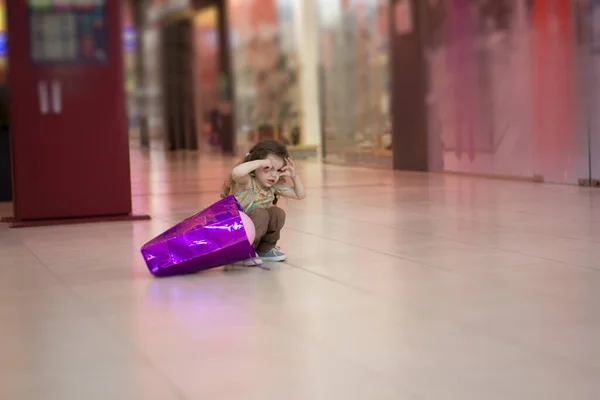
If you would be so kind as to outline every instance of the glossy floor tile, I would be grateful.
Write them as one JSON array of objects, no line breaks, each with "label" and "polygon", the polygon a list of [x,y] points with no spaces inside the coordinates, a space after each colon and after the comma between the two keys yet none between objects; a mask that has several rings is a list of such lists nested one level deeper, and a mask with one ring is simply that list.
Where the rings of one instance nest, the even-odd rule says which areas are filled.
[{"label": "glossy floor tile", "polygon": [[[489,400],[597,400],[600,396],[600,229],[600,190],[432,174],[407,173],[299,163],[309,194],[303,202],[282,202],[288,216],[281,245],[291,258],[267,272],[256,268],[217,269],[185,278],[155,279],[150,276],[138,251],[142,244],[184,218],[216,201],[234,160],[191,153],[170,154],[133,150],[132,157],[134,211],[152,214],[152,221],[34,228],[11,230],[0,224],[0,355],[0,398],[15,400],[143,399],[298,400],[356,399]],[[0,215],[10,214],[9,205],[0,205]]]}]

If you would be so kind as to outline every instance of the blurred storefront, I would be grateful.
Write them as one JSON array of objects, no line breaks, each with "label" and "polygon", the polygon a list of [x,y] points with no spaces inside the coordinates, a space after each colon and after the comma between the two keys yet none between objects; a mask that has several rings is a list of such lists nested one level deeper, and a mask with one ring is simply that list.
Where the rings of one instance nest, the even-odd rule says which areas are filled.
[{"label": "blurred storefront", "polygon": [[208,85],[200,77],[212,76],[208,65],[200,60],[213,57],[200,46],[195,48],[195,103],[195,113],[203,133],[206,129],[207,109],[214,106],[214,93],[227,93],[225,104],[232,104],[233,151],[242,155],[258,138],[275,137],[298,149],[320,149],[325,162],[402,169],[439,171],[563,183],[596,184],[600,178],[600,139],[597,86],[600,2],[596,0],[274,0],[174,0],[161,2],[161,8],[197,10],[219,3],[227,16],[218,20],[221,29],[225,28],[227,47],[217,46],[220,60],[228,59],[228,69],[222,66],[216,84]]},{"label": "blurred storefront", "polygon": [[389,65],[387,0],[357,1],[331,0],[231,0],[229,9],[235,84],[237,142],[240,149],[246,148],[258,138],[272,136],[282,140],[290,146],[309,151],[319,147],[326,162],[392,167],[392,148],[389,111]]},{"label": "blurred storefront", "polygon": [[392,136],[389,104],[390,100],[390,73],[388,20],[389,0],[352,1],[344,0],[318,0],[319,35],[323,115],[325,160],[332,162],[391,167],[392,163]]},{"label": "blurred storefront", "polygon": [[[160,76],[163,104],[170,103],[179,97],[169,93],[173,86],[173,75],[177,73],[179,81],[188,82],[194,92],[190,103],[193,110],[193,122],[199,148],[219,146],[224,150],[242,154],[259,138],[271,137],[282,140],[296,152],[315,155],[320,142],[316,47],[313,42],[313,58],[306,57],[309,52],[300,52],[298,47],[299,15],[306,6],[295,0],[210,0],[184,1],[161,1],[156,5],[161,23],[161,41],[178,39],[169,45],[161,44],[162,51],[170,51],[175,46],[179,46],[180,52],[186,52],[187,46],[182,43],[188,41],[192,54],[179,64],[188,65],[191,70],[189,77],[186,71],[176,71],[167,58],[183,58],[181,54],[167,57],[163,54],[159,56],[162,72]],[[171,131],[180,129],[171,127],[175,111],[168,106],[163,106],[164,125],[168,137]],[[189,25],[190,34],[182,33],[183,25]],[[305,70],[299,67],[304,61]],[[179,28],[180,34],[172,33]],[[171,30],[171,36],[164,33]],[[182,135],[189,136],[186,130]],[[228,138],[230,129],[232,137]]]},{"label": "blurred storefront", "polygon": [[[306,133],[306,109],[304,99],[301,65],[306,68],[317,68],[311,65],[302,65],[302,54],[299,50],[298,30],[299,26],[297,2],[293,0],[231,0],[229,4],[232,60],[234,68],[236,111],[236,138],[239,151],[243,151],[258,139],[272,137],[280,140],[294,148],[317,148],[319,136],[316,131],[311,138]],[[308,100],[314,103],[317,99]]]},{"label": "blurred storefront", "polygon": [[[392,137],[389,106],[390,89],[387,0],[357,1],[331,0],[156,0],[147,5],[160,22],[161,41],[167,40],[164,31],[177,22],[190,25],[191,61],[185,61],[192,69],[190,78],[185,71],[176,72],[183,81],[191,80],[194,94],[190,101],[194,116],[192,122],[182,122],[186,126],[193,125],[199,149],[220,141],[211,132],[219,129],[218,121],[227,105],[232,104],[233,151],[241,155],[260,138],[272,137],[283,141],[298,154],[316,156],[319,148],[326,162],[392,167]],[[149,55],[145,65],[162,65],[159,88],[161,92],[163,124],[168,141],[188,143],[189,132],[170,134],[181,129],[172,127],[173,114],[172,103],[183,95],[168,94],[174,84],[165,83],[175,72],[163,55]],[[163,52],[174,46],[180,46],[182,38],[180,33],[176,43],[159,45]],[[219,29],[226,31],[226,49],[219,37]],[[223,19],[217,15],[221,10],[226,14]],[[147,76],[148,84],[154,80]]]},{"label": "blurred storefront", "polygon": [[423,20],[422,35],[426,44],[425,59],[428,70],[427,116],[430,153],[429,170],[504,177],[570,184],[600,179],[600,169],[596,160],[600,160],[600,131],[597,117],[599,64],[597,34],[600,30],[599,19],[600,2],[593,0],[484,0],[475,2],[468,0],[429,0],[422,3]]}]

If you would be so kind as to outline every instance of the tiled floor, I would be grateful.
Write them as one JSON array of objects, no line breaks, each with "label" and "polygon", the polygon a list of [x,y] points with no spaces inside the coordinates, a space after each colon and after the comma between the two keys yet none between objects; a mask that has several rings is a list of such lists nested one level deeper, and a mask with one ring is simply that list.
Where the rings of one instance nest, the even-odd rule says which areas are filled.
[{"label": "tiled floor", "polygon": [[288,223],[281,246],[290,254],[289,262],[266,272],[259,269],[215,270],[197,275],[171,279],[152,279],[137,251],[143,243],[185,217],[216,200],[231,161],[188,154],[167,157],[159,152],[148,156],[134,150],[133,165],[135,210],[153,214],[150,222],[123,223],[10,230],[0,225],[0,398],[10,400],[147,400],[156,399],[281,400],[381,399],[474,400],[598,400],[600,394],[600,190],[481,179],[302,164],[302,173],[310,195],[304,202],[287,203]]}]

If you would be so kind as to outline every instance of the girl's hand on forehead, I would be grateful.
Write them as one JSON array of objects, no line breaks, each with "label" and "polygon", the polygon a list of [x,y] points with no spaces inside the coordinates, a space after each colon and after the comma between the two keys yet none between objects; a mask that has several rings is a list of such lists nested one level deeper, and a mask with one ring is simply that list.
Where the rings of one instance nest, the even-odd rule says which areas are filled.
[{"label": "girl's hand on forehead", "polygon": [[295,164],[292,158],[290,157],[289,157],[285,160],[286,164],[281,170],[284,176],[288,176],[294,179],[297,175]]}]

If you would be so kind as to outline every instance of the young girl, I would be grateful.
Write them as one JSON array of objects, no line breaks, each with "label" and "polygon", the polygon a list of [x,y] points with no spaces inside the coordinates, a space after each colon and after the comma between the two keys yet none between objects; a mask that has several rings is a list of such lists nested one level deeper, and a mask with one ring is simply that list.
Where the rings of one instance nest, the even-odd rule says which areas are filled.
[{"label": "young girl", "polygon": [[[280,232],[285,222],[285,212],[276,205],[280,196],[300,200],[305,198],[305,190],[301,180],[297,173],[294,163],[286,147],[277,140],[262,140],[254,146],[246,156],[242,163],[233,169],[231,178],[226,184],[223,197],[233,194],[255,225],[256,236],[254,245],[259,259],[244,261],[243,265],[249,266],[266,262],[277,262],[284,261],[287,257],[276,245],[280,238]],[[292,186],[285,185],[288,180],[292,182]]]}]

